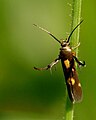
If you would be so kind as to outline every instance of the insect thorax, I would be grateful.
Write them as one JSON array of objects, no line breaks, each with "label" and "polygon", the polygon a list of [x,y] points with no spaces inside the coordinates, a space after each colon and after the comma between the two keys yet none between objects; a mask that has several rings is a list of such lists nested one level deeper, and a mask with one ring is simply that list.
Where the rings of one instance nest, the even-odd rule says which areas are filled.
[{"label": "insect thorax", "polygon": [[72,57],[70,55],[72,54],[72,50],[71,50],[69,42],[67,44],[67,42],[63,40],[61,44],[60,52],[61,60],[63,56],[63,59],[65,55],[66,58]]}]

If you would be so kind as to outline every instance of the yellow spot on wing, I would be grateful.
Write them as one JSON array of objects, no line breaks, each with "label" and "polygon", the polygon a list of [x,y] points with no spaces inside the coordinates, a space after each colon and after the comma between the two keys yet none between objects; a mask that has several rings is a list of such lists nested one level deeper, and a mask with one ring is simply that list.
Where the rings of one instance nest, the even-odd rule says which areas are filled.
[{"label": "yellow spot on wing", "polygon": [[71,84],[70,81],[70,77],[67,81],[69,85]]},{"label": "yellow spot on wing", "polygon": [[74,72],[74,69],[72,67],[72,72]]},{"label": "yellow spot on wing", "polygon": [[67,69],[70,68],[70,61],[68,59],[64,61],[64,63]]},{"label": "yellow spot on wing", "polygon": [[75,83],[75,79],[73,78],[69,78],[67,82],[69,83],[67,84],[69,84],[72,85],[70,84],[74,85]]},{"label": "yellow spot on wing", "polygon": [[81,85],[82,84],[78,83],[78,86],[81,87]]},{"label": "yellow spot on wing", "polygon": [[71,82],[73,86],[75,83],[75,82],[74,78],[71,78]]}]

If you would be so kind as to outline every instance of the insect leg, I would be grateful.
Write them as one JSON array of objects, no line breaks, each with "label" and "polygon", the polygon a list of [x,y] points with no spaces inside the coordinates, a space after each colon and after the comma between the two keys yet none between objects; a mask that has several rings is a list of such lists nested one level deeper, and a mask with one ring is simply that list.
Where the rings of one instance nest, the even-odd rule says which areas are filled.
[{"label": "insect leg", "polygon": [[72,47],[73,50],[79,47],[80,45],[80,41],[76,46]]},{"label": "insect leg", "polygon": [[75,56],[73,56],[76,61],[79,65],[80,66],[85,66],[85,61],[79,61],[77,57]]},{"label": "insect leg", "polygon": [[56,64],[59,62],[60,58],[56,58],[53,62],[49,64],[45,67],[44,68],[40,68],[34,67],[34,69],[39,70],[46,70],[50,69]]}]

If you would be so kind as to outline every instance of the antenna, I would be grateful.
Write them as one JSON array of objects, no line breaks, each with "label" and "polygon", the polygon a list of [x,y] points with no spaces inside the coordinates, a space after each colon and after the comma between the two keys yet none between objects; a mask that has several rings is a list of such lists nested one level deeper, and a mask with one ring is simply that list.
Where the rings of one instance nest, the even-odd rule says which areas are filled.
[{"label": "antenna", "polygon": [[37,27],[43,31],[45,31],[47,33],[57,41],[61,44],[61,42],[51,33],[45,29],[35,24],[32,24]]},{"label": "antenna", "polygon": [[70,41],[70,37],[71,37],[73,33],[76,29],[83,21],[82,19],[78,25],[77,23],[77,25],[71,32],[66,42],[68,43]]}]

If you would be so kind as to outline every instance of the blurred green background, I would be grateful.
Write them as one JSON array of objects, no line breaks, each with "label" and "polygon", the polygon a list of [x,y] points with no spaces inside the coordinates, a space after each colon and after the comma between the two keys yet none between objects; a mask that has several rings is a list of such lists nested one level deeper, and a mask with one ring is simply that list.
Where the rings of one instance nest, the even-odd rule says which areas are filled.
[{"label": "blurred green background", "polygon": [[[59,44],[55,41],[48,35],[37,28],[33,26],[33,23],[37,24],[45,28],[54,34],[58,38],[66,38],[70,32],[71,16],[70,17],[71,12],[71,8],[70,4],[73,2],[70,0],[39,0],[41,1],[33,0],[0,0],[0,120],[64,120],[65,102],[65,83],[62,70],[60,62],[56,67],[56,71],[54,66],[52,70],[52,74],[50,71],[44,71],[40,72],[33,69],[34,66],[42,67],[47,65],[57,57],[59,53],[59,48],[60,48]],[[81,45],[79,48],[79,59],[86,61],[86,67],[84,68],[78,69],[79,77],[82,84],[83,92],[83,102],[74,105],[74,120],[91,120],[89,119],[95,120],[96,106],[96,79],[95,81],[96,73],[96,53],[95,55],[96,47],[95,33],[96,25],[96,1],[82,0],[82,18],[85,20],[81,26],[80,39]]]}]

